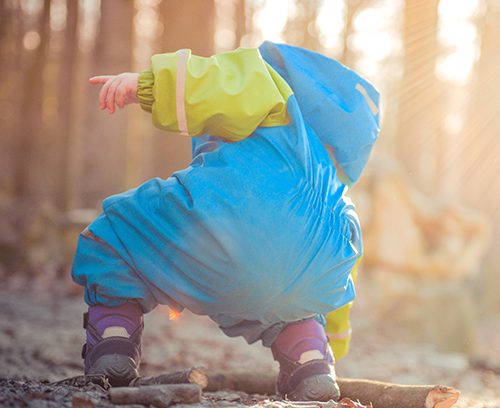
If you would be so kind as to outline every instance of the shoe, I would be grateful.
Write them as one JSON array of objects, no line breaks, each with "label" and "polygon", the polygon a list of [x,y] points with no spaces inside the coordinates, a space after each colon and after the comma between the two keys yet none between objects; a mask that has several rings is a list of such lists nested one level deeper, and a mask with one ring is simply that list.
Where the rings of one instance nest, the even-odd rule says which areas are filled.
[{"label": "shoe", "polygon": [[82,348],[82,357],[84,361],[86,375],[99,374],[106,376],[112,386],[127,386],[135,378],[139,376],[139,369],[141,357],[141,349],[143,326],[142,310],[135,304],[128,303],[117,308],[109,308],[102,306],[91,306],[88,313],[84,313],[84,326],[87,336],[87,341]]},{"label": "shoe", "polygon": [[336,400],[341,396],[336,380],[333,354],[328,342],[323,326],[315,320],[305,320],[288,324],[272,345],[271,349],[275,360],[279,362],[280,370],[276,386],[277,393],[280,397],[294,401],[323,401]]}]

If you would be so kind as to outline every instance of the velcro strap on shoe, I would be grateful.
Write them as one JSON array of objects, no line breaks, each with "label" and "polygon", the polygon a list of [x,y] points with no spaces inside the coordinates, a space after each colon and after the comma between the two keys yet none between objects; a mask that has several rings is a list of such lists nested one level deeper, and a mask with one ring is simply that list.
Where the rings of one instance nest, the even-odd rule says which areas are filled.
[{"label": "velcro strap on shoe", "polygon": [[89,359],[90,364],[92,364],[99,358],[104,355],[108,355],[117,354],[124,355],[130,357],[138,364],[140,357],[140,353],[138,348],[136,344],[126,338],[120,337],[110,337],[105,339],[104,339],[90,350],[88,352],[87,358]]},{"label": "velcro strap on shoe", "polygon": [[288,386],[290,390],[295,389],[303,380],[316,375],[331,374],[329,363],[324,360],[313,360],[303,364],[291,373],[288,379]]},{"label": "velcro strap on shoe", "polygon": [[302,365],[298,362],[290,358],[284,354],[273,348],[272,349],[272,353],[275,361],[278,361],[280,366],[280,371],[283,372],[290,373],[294,371],[299,367]]}]

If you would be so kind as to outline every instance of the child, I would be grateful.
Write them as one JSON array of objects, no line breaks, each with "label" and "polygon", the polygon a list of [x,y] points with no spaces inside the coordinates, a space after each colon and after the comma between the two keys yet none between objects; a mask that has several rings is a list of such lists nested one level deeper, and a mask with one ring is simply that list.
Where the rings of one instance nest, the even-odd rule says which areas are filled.
[{"label": "child", "polygon": [[179,312],[184,308],[213,319],[228,336],[243,336],[249,344],[261,339],[281,366],[276,391],[292,400],[330,400],[340,395],[335,379],[334,358],[325,334],[324,315],[349,303],[355,295],[350,273],[361,253],[361,234],[354,208],[344,193],[359,177],[378,134],[378,94],[370,84],[339,63],[314,52],[295,47],[266,42],[257,49],[241,49],[206,58],[191,55],[189,50],[152,56],[152,68],[140,74],[92,77],[90,83],[104,84],[99,95],[100,107],[113,113],[116,106],[139,102],[144,110],[151,112],[155,126],[193,137],[193,160],[189,166],[166,179],[153,179],[133,190],[104,199],[102,214],[81,234],[72,271],[74,280],[85,287],[87,341],[83,351],[86,373],[105,373],[115,385],[126,384],[139,373],[143,316],[160,302]]}]

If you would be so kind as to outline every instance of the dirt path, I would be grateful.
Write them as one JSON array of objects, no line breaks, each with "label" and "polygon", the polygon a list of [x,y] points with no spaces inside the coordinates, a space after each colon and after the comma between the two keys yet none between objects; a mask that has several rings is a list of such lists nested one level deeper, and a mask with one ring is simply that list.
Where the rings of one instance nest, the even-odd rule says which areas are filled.
[{"label": "dirt path", "polygon": [[[20,292],[0,292],[0,392],[0,406],[54,407],[59,406],[87,406],[83,403],[90,398],[98,406],[111,406],[95,386],[84,390],[71,389],[67,387],[50,388],[40,381],[54,381],[81,374],[82,368],[80,353],[84,335],[81,324],[84,305],[75,298],[52,298],[48,295],[41,296]],[[500,408],[500,376],[488,371],[471,369],[466,358],[457,354],[438,354],[428,347],[403,344],[386,337],[357,333],[349,357],[338,363],[339,376],[369,378],[404,383],[441,383],[459,388],[463,393],[457,408]],[[269,351],[258,344],[249,346],[240,338],[233,339],[225,337],[213,323],[208,319],[184,313],[174,321],[169,321],[167,308],[159,308],[147,315],[142,375],[153,375],[168,371],[173,371],[192,366],[203,366],[213,370],[232,369],[266,371],[276,368]],[[205,394],[201,406],[277,406],[263,397],[231,392],[227,393]]]}]

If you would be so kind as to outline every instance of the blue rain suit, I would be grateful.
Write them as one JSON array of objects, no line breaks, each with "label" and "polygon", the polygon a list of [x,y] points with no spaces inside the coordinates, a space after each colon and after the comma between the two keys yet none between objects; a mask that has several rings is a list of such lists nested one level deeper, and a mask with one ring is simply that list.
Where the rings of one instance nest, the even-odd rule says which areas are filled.
[{"label": "blue rain suit", "polygon": [[85,287],[85,300],[90,305],[100,304],[112,307],[128,301],[139,302],[146,313],[160,303],[179,311],[186,308],[197,314],[211,316],[229,336],[241,335],[251,342],[261,339],[265,345],[270,345],[285,323],[325,314],[354,300],[354,288],[350,273],[362,250],[360,226],[352,204],[345,194],[347,187],[359,178],[378,134],[378,93],[369,83],[339,63],[322,55],[296,47],[265,42],[258,48],[262,57],[294,90],[286,103],[290,122],[284,126],[258,127],[249,137],[234,143],[209,135],[193,138],[193,160],[189,166],[166,179],[154,178],[135,189],[104,199],[102,214],[81,234],[72,269],[73,280]]}]

